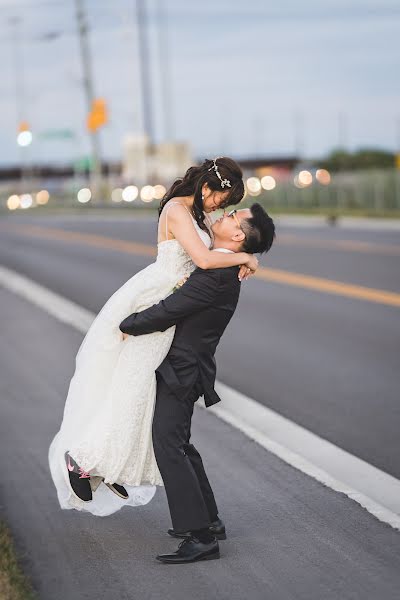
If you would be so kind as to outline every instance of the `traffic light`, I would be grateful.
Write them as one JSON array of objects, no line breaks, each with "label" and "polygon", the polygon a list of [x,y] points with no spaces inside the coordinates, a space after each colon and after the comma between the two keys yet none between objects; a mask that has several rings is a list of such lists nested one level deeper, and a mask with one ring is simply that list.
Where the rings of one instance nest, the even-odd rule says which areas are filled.
[{"label": "traffic light", "polygon": [[93,99],[91,110],[88,116],[87,121],[87,126],[90,131],[95,131],[102,126],[107,123],[108,119],[108,115],[107,108],[105,100],[101,98]]},{"label": "traffic light", "polygon": [[20,133],[24,131],[30,131],[30,127],[28,123],[25,121],[21,121],[18,126],[18,133]]}]

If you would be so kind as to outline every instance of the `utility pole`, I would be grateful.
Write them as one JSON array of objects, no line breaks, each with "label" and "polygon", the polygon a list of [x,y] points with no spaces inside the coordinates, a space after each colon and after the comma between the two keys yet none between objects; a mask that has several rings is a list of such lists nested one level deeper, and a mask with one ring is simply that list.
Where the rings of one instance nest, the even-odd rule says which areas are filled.
[{"label": "utility pole", "polygon": [[17,123],[19,124],[27,116],[23,114],[22,106],[24,101],[23,70],[22,54],[20,45],[21,39],[20,24],[22,20],[18,17],[13,17],[9,19],[12,30],[11,38],[13,46],[14,73],[15,75],[15,102],[17,117]]},{"label": "utility pole", "polygon": [[[20,17],[15,16],[8,19],[12,30],[11,40],[13,47],[13,53],[15,84],[16,129],[19,131],[20,126],[27,118],[25,112],[26,108],[24,80],[24,68],[21,41],[22,40],[20,27],[21,21]],[[21,191],[24,191],[24,187],[27,183],[28,167],[27,163],[28,159],[29,148],[18,144],[20,149]]]},{"label": "utility pole", "polygon": [[305,139],[304,115],[302,111],[296,110],[293,114],[294,145],[295,154],[299,158],[303,157],[305,145]]},{"label": "utility pole", "polygon": [[338,141],[338,150],[341,154],[339,165],[339,169],[337,175],[337,208],[340,210],[344,208],[346,203],[346,191],[344,187],[342,171],[345,171],[346,165],[346,159],[344,155],[347,150],[347,125],[346,116],[344,112],[340,110],[338,113],[337,121]]},{"label": "utility pole", "polygon": [[216,154],[227,156],[229,155],[231,147],[232,146],[229,125],[229,117],[227,120],[227,115],[226,106],[222,104],[219,122],[220,124],[220,143],[218,147],[215,151],[215,155]]},{"label": "utility pole", "polygon": [[339,111],[337,120],[338,142],[338,149],[345,151],[347,147],[347,121],[345,113],[343,111]]},{"label": "utility pole", "polygon": [[[88,39],[88,29],[84,5],[84,0],[75,0],[76,10],[76,16],[79,36],[81,57],[83,74],[83,85],[86,98],[87,108],[88,115],[92,108],[93,101],[95,98],[92,73],[91,57]],[[91,170],[91,181],[92,195],[95,200],[98,200],[100,190],[101,174],[101,154],[99,134],[98,130],[94,130],[89,133],[91,144],[92,159]]]},{"label": "utility pole", "polygon": [[138,35],[139,64],[140,68],[141,87],[142,95],[142,103],[144,130],[150,141],[150,146],[152,146],[154,142],[154,137],[152,113],[151,98],[150,70],[149,67],[149,51],[147,37],[147,21],[145,11],[145,0],[136,0]]},{"label": "utility pole", "polygon": [[265,124],[263,119],[259,116],[255,116],[253,121],[254,135],[254,155],[261,156],[264,150],[264,135],[265,137],[264,126]]},{"label": "utility pole", "polygon": [[171,81],[170,68],[169,51],[168,24],[165,0],[157,0],[159,41],[158,45],[159,53],[160,80],[162,84],[162,98],[164,110],[164,132],[166,141],[172,142],[174,137],[174,129],[171,98]]},{"label": "utility pole", "polygon": [[149,57],[149,51],[147,35],[147,19],[145,11],[145,6],[146,0],[136,0],[136,16],[138,36],[138,52],[142,100],[143,126],[146,142],[144,149],[144,175],[147,182],[151,182],[155,176],[154,161],[154,153],[155,155],[152,106],[151,99],[151,87]]}]

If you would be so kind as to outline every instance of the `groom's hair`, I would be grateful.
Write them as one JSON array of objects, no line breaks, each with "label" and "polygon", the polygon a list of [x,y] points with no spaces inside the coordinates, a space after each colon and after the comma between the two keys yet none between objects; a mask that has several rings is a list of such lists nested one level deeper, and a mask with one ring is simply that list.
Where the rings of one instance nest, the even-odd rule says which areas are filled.
[{"label": "groom's hair", "polygon": [[250,208],[252,216],[246,219],[243,219],[241,225],[246,237],[243,242],[241,250],[252,254],[257,253],[269,252],[275,236],[275,226],[272,219],[259,203],[254,203]]}]

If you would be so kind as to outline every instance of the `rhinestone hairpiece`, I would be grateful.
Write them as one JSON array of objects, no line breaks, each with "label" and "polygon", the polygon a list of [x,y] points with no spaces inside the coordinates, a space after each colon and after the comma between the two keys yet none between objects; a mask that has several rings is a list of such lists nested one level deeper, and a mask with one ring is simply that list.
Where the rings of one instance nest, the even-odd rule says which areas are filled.
[{"label": "rhinestone hairpiece", "polygon": [[207,170],[209,171],[214,170],[221,182],[221,187],[224,188],[225,186],[230,187],[231,187],[231,183],[230,180],[226,179],[222,179],[222,178],[219,172],[218,167],[216,163],[217,158],[213,159],[213,165]]}]

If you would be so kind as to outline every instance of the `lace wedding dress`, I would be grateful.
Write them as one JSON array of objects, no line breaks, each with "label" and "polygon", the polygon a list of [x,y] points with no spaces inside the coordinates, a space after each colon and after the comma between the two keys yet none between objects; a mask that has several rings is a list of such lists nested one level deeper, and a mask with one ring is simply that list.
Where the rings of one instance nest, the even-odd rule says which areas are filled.
[{"label": "lace wedding dress", "polygon": [[[110,297],[93,322],[77,353],[75,371],[70,383],[61,426],[49,447],[49,465],[61,508],[87,511],[98,516],[108,515],[125,506],[136,506],[148,503],[154,495],[157,485],[163,485],[153,452],[151,429],[156,393],[155,370],[167,355],[174,335],[175,326],[164,331],[122,340],[119,324],[129,314],[143,310],[169,295],[178,282],[190,275],[195,266],[176,239],[159,242],[156,261],[132,277]],[[96,490],[91,502],[80,501],[71,491],[64,455],[67,450],[82,468],[93,476],[92,483],[101,475],[107,483],[120,483],[128,490],[129,500],[122,500],[101,482]],[[196,231],[209,248],[212,240],[205,231],[201,230],[193,218]]]}]

